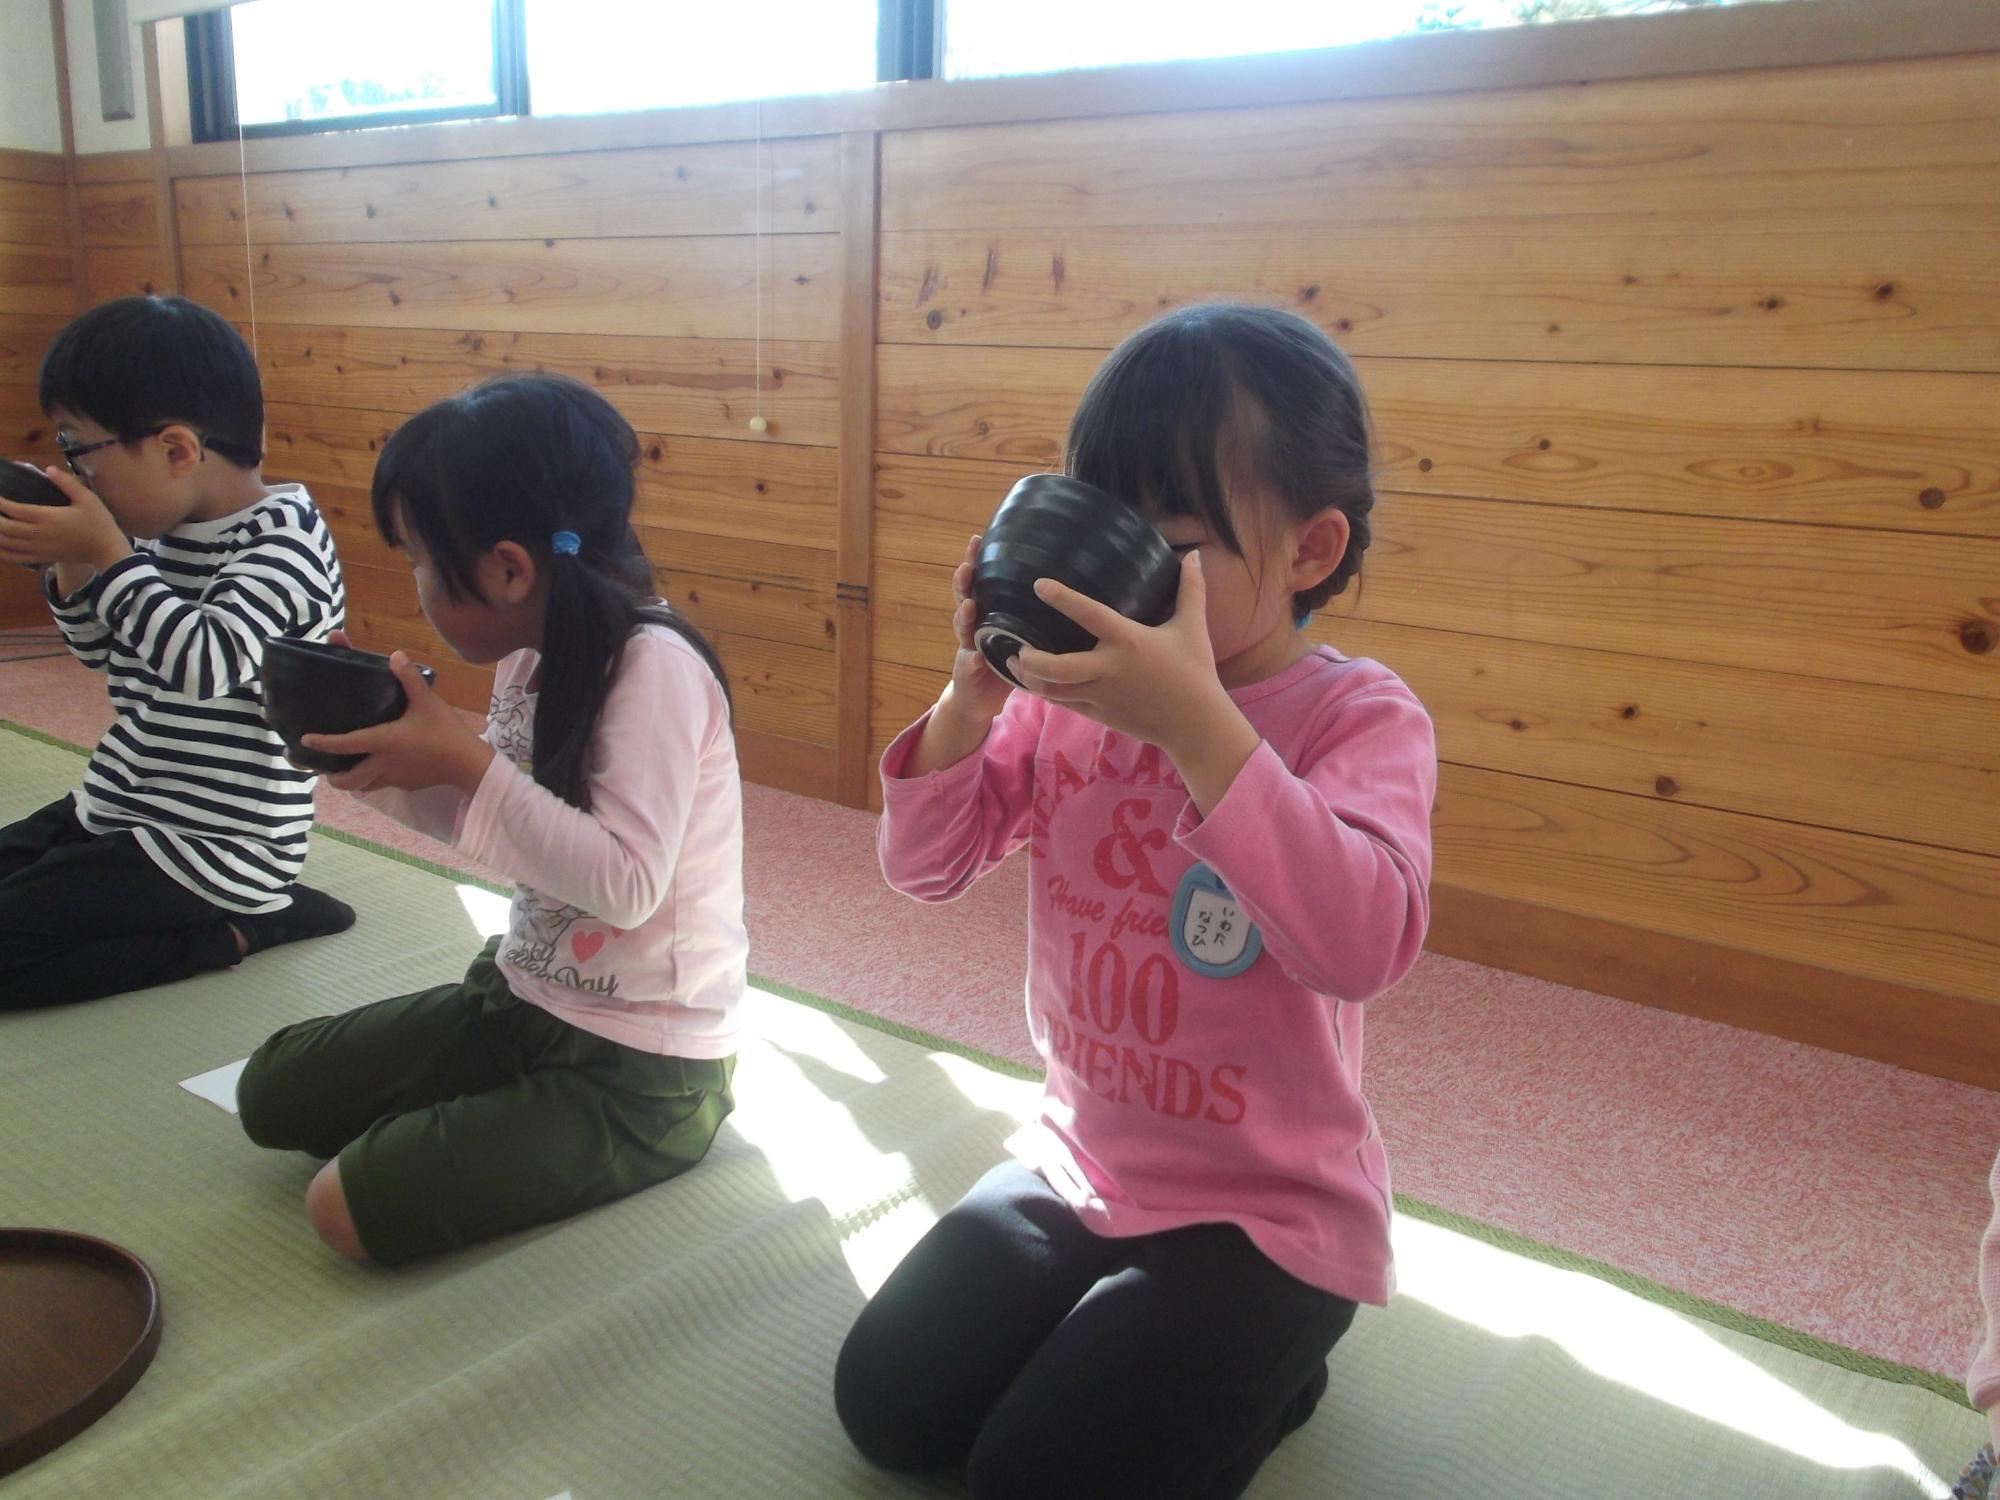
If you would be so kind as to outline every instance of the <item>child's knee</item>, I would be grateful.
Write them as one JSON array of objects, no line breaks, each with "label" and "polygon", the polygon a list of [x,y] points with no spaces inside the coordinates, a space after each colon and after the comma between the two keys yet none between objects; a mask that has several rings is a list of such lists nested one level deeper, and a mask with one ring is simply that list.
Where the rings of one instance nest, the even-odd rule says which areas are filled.
[{"label": "child's knee", "polygon": [[236,1091],[236,1102],[239,1121],[249,1139],[258,1146],[274,1149],[295,1149],[298,1143],[285,1107],[288,1092],[276,1083],[266,1044],[251,1055],[239,1076]]},{"label": "child's knee", "polygon": [[362,1246],[347,1204],[339,1173],[339,1163],[336,1159],[323,1166],[309,1185],[306,1194],[307,1212],[315,1233],[330,1248],[347,1259],[364,1260],[368,1255]]},{"label": "child's knee", "polygon": [[895,1473],[922,1473],[963,1457],[962,1445],[955,1453],[941,1433],[946,1425],[925,1409],[926,1392],[913,1388],[913,1361],[900,1357],[894,1340],[874,1337],[865,1310],[837,1356],[833,1385],[836,1414],[852,1445],[872,1466]]}]

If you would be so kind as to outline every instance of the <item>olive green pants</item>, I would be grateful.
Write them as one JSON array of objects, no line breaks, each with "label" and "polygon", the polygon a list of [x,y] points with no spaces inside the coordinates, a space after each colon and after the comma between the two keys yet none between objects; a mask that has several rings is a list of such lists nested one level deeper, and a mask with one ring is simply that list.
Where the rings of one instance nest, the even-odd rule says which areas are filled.
[{"label": "olive green pants", "polygon": [[259,1145],[338,1158],[342,1189],[363,1248],[378,1263],[395,1264],[563,1218],[678,1175],[700,1162],[732,1106],[733,1059],[699,1060],[643,1053],[584,1031],[513,995],[494,962],[497,938],[474,960],[462,981],[282,1028],[252,1054],[238,1084],[239,1114],[246,1132]]}]

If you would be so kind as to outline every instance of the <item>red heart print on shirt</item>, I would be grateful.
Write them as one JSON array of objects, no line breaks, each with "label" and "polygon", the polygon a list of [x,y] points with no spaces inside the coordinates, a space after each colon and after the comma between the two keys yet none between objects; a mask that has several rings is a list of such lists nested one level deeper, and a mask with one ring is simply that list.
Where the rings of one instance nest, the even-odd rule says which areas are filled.
[{"label": "red heart print on shirt", "polygon": [[606,934],[601,931],[583,931],[571,933],[570,944],[574,955],[579,963],[586,963],[601,950],[606,941]]}]

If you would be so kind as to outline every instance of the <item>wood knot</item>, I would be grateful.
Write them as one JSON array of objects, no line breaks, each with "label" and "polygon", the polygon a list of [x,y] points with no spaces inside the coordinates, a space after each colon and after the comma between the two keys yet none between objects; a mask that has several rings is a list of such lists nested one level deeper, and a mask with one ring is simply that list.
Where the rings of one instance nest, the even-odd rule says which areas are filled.
[{"label": "wood knot", "polygon": [[1986,654],[1991,652],[1996,644],[1996,635],[1992,624],[1982,620],[1969,620],[1962,623],[1958,632],[1961,645],[1968,652],[1974,654]]},{"label": "wood knot", "polygon": [[1893,282],[1884,282],[1875,288],[1874,295],[1877,300],[1886,301],[1894,296],[1896,288]]},{"label": "wood knot", "polygon": [[1635,704],[1625,704],[1619,710],[1619,714],[1622,719],[1629,720],[1636,718],[1639,712],[1639,707]]},{"label": "wood knot", "polygon": [[1661,775],[1655,778],[1654,789],[1659,796],[1666,797],[1672,797],[1677,795],[1680,789],[1676,779],[1666,775]]},{"label": "wood knot", "polygon": [[1420,472],[1429,472],[1433,466],[1432,460],[1427,457],[1419,459],[1417,466]]},{"label": "wood knot", "polygon": [[1548,451],[1552,446],[1551,439],[1543,438],[1538,441],[1537,447],[1541,451]]},{"label": "wood knot", "polygon": [[1345,317],[1336,320],[1335,327],[1337,331],[1344,334],[1352,331],[1353,326],[1351,320]]},{"label": "wood knot", "polygon": [[1918,502],[1925,509],[1935,510],[1943,507],[1946,500],[1945,493],[1938,487],[1927,487],[1919,493]]},{"label": "wood knot", "polygon": [[944,319],[941,310],[933,309],[925,314],[925,324],[930,330],[934,331],[940,328]]},{"label": "wood knot", "polygon": [[1776,311],[1782,309],[1785,305],[1784,298],[1773,295],[1760,300],[1756,305],[1767,311]]}]

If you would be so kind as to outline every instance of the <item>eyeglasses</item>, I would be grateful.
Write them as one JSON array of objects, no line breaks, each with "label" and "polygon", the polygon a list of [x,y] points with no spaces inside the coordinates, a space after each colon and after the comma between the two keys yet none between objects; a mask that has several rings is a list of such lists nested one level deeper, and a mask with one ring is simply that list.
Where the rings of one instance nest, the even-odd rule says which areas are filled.
[{"label": "eyeglasses", "polygon": [[80,479],[88,479],[78,464],[79,459],[106,448],[128,441],[135,441],[164,432],[168,424],[163,424],[146,432],[135,435],[130,439],[114,437],[87,444],[74,444],[58,434],[55,440],[56,445],[70,471]]}]

